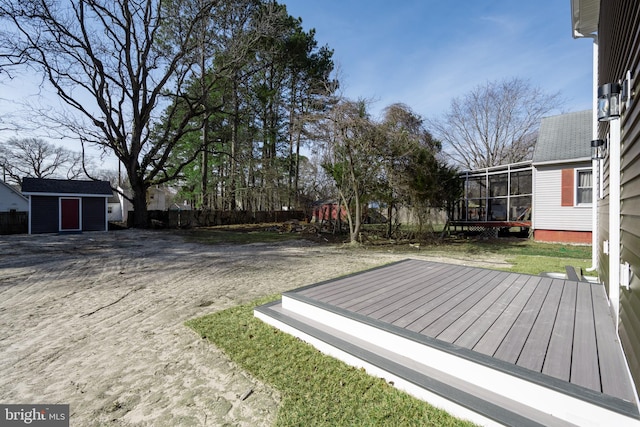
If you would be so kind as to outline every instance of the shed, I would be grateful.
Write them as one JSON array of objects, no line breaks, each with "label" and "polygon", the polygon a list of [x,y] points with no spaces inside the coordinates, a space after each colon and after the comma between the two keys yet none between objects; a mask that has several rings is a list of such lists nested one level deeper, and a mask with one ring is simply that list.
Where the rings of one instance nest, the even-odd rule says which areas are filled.
[{"label": "shed", "polygon": [[593,120],[592,109],[547,117],[542,119],[533,157],[534,179],[532,226],[535,240],[553,242],[591,243],[592,223],[592,209],[593,179],[590,142],[592,138]]},{"label": "shed", "polygon": [[29,234],[63,232],[108,231],[108,200],[113,194],[109,181],[63,180],[35,178],[23,178],[22,193],[29,199]]}]

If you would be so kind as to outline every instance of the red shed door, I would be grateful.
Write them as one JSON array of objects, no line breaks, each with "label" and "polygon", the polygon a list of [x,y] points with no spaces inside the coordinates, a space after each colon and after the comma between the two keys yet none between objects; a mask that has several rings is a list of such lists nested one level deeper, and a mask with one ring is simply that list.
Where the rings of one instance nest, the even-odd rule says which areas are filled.
[{"label": "red shed door", "polygon": [[60,213],[61,217],[60,226],[61,231],[80,230],[80,199],[74,198],[64,198],[60,200]]}]

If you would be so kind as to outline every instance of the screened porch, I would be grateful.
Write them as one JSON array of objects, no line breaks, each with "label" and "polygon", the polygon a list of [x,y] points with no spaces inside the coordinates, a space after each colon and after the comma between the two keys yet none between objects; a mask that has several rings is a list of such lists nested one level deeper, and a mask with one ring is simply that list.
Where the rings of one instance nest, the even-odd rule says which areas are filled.
[{"label": "screened porch", "polygon": [[533,171],[532,162],[523,162],[463,172],[459,175],[463,183],[463,196],[455,203],[450,215],[450,225],[455,226],[502,227],[530,227],[531,221],[533,178]]}]

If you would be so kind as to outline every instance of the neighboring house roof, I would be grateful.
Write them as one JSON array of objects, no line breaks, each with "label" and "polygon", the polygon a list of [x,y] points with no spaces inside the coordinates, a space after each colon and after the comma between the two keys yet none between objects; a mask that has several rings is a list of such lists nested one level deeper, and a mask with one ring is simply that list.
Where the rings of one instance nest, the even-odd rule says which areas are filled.
[{"label": "neighboring house roof", "polygon": [[533,164],[558,162],[559,163],[568,161],[587,160],[591,158],[591,149],[590,142],[592,139],[593,118],[591,109],[583,111],[547,117],[542,119],[533,157]]},{"label": "neighboring house roof", "polygon": [[22,191],[24,195],[42,194],[63,195],[61,194],[78,195],[91,195],[111,197],[113,194],[109,181],[69,180],[50,179],[34,178],[23,178],[22,185]]}]

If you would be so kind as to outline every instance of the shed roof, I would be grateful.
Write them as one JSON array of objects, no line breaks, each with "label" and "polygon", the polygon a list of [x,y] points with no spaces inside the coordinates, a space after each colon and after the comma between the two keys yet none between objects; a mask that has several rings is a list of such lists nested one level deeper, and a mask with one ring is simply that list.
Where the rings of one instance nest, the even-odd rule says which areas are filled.
[{"label": "shed roof", "polygon": [[34,194],[44,194],[59,195],[63,194],[76,195],[91,195],[109,197],[113,194],[109,181],[69,180],[34,178],[23,178],[22,185],[22,192],[27,195]]},{"label": "shed roof", "polygon": [[592,138],[592,133],[593,121],[592,110],[584,110],[586,111],[575,112],[547,117],[542,119],[533,157],[533,163],[558,162],[581,160],[589,159],[591,156],[591,149],[590,142]]}]

